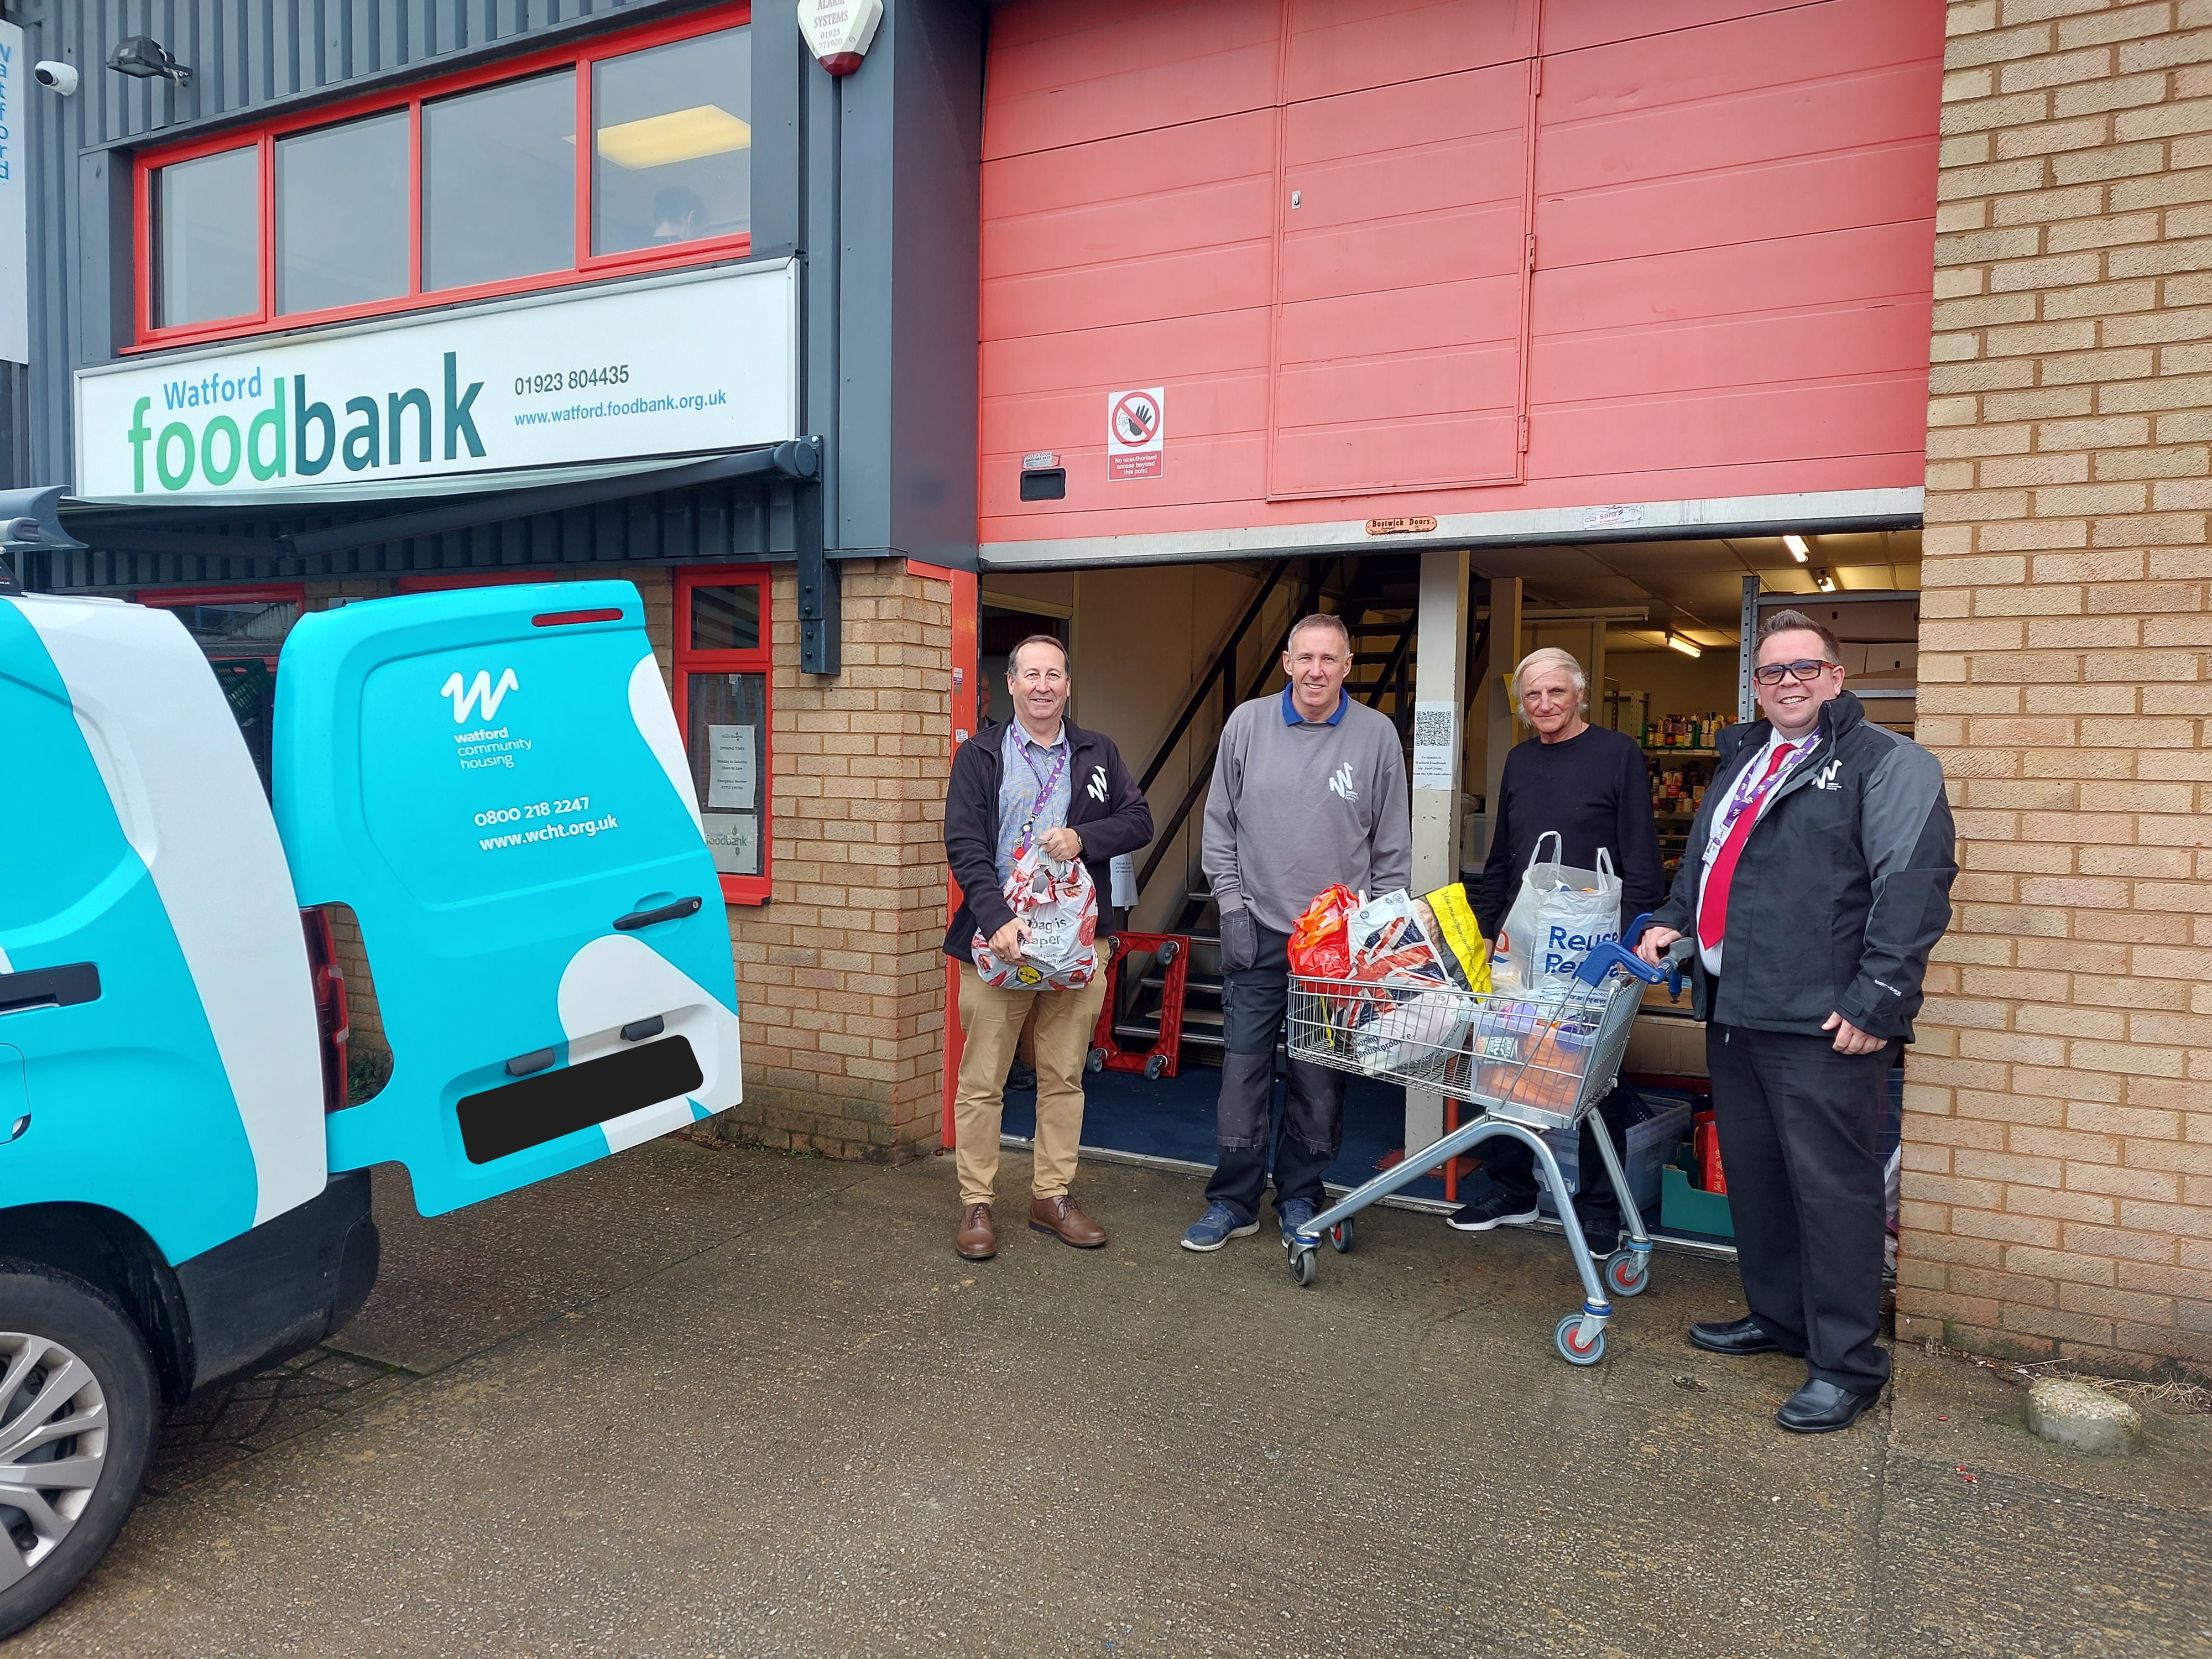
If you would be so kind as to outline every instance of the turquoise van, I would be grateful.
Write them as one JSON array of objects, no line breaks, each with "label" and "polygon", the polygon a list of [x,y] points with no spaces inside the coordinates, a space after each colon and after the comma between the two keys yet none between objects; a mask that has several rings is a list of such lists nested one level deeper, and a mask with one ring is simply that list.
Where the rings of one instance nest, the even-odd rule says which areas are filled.
[{"label": "turquoise van", "polygon": [[[283,647],[268,793],[209,664],[174,616],[115,600],[34,596],[0,585],[0,760],[7,824],[0,894],[0,1637],[32,1621],[65,1595],[113,1540],[138,1495],[165,1407],[329,1338],[362,1305],[379,1266],[368,1169],[403,1164],[423,1214],[449,1211],[565,1172],[736,1103],[740,1094],[738,1008],[726,924],[689,767],[633,586],[609,581],[477,589],[368,601],[304,617]],[[393,1067],[373,1099],[347,1103],[343,991],[320,905],[349,906],[367,948]]]}]

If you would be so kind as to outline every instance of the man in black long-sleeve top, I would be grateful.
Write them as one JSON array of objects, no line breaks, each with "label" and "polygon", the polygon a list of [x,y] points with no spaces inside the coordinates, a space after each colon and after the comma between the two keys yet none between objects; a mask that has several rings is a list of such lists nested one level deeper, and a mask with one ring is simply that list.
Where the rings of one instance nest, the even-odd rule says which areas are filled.
[{"label": "man in black long-sleeve top", "polygon": [[[1495,939],[1540,837],[1554,831],[1561,837],[1560,860],[1572,867],[1594,868],[1600,848],[1607,850],[1623,883],[1623,923],[1656,908],[1665,896],[1646,758],[1638,742],[1626,734],[1589,725],[1584,716],[1588,680],[1577,661],[1565,651],[1546,647],[1528,654],[1515,670],[1515,695],[1535,736],[1512,749],[1504,763],[1487,860],[1469,898],[1485,939]],[[1534,1155],[1527,1147],[1501,1137],[1483,1143],[1481,1154],[1490,1190],[1448,1218],[1453,1229],[1474,1232],[1534,1220],[1537,1212]],[[1589,1249],[1601,1258],[1617,1243],[1623,1223],[1594,1142],[1595,1125],[1585,1119],[1579,1161],[1578,1216]],[[1625,1157],[1624,1095],[1616,1088],[1597,1113]]]}]

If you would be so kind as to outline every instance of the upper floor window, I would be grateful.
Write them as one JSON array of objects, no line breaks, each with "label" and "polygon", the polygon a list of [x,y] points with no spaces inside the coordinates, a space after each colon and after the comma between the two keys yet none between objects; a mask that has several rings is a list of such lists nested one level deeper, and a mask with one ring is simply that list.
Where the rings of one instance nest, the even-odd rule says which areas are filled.
[{"label": "upper floor window", "polygon": [[139,163],[141,345],[236,336],[297,321],[337,320],[742,253],[750,246],[749,9],[738,6],[519,59],[392,94],[145,155]]}]

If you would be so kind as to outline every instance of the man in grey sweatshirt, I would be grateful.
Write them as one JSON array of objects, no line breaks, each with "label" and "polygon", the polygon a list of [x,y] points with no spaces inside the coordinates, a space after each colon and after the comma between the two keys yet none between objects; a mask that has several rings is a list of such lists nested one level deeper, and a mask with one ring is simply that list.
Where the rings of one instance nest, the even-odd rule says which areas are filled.
[{"label": "man in grey sweatshirt", "polygon": [[1299,914],[1333,884],[1373,894],[1406,887],[1411,872],[1410,800],[1401,742],[1391,720],[1352,699],[1343,688],[1353,653],[1342,621],[1316,614],[1293,626],[1282,660],[1290,683],[1279,695],[1246,702],[1233,712],[1224,730],[1205,815],[1202,864],[1220,915],[1225,1049],[1217,1113],[1218,1167],[1207,1189],[1208,1209],[1182,1237],[1184,1248],[1206,1253],[1257,1231],[1258,1206],[1267,1186],[1272,1141],[1276,1214],[1285,1234],[1311,1220],[1323,1195],[1322,1175],[1341,1148],[1343,1073],[1292,1058],[1280,1134],[1271,1123],[1273,1058],[1288,1001],[1288,938]]}]

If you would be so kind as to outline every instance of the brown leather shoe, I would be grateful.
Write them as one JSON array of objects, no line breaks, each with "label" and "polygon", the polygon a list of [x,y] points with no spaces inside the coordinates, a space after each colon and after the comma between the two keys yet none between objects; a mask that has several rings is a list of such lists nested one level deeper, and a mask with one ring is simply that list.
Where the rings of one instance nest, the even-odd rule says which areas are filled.
[{"label": "brown leather shoe", "polygon": [[1079,1249],[1097,1249],[1109,1242],[1105,1231],[1082,1212],[1070,1195],[1063,1194],[1034,1200],[1029,1223],[1031,1230],[1054,1235],[1066,1243]]},{"label": "brown leather shoe", "polygon": [[998,1249],[992,1206],[985,1202],[966,1206],[955,1234],[956,1250],[962,1257],[973,1261],[988,1260],[994,1256]]}]

